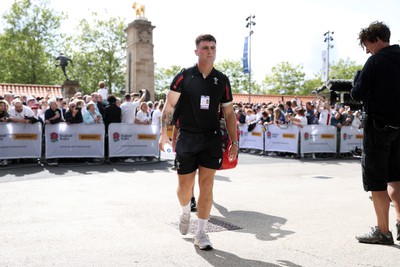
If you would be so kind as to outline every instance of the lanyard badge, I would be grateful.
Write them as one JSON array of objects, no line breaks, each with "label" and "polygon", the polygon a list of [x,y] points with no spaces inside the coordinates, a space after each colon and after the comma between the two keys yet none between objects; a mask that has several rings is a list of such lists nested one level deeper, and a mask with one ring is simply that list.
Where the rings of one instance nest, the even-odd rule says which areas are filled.
[{"label": "lanyard badge", "polygon": [[204,110],[208,110],[209,109],[210,97],[210,96],[201,95],[200,104],[200,109]]}]

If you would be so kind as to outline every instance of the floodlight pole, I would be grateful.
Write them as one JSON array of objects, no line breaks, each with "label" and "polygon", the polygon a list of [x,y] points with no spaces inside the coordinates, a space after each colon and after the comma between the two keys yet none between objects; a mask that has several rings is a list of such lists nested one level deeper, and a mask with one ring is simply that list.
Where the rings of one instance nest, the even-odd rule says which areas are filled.
[{"label": "floodlight pole", "polygon": [[254,23],[255,15],[251,15],[247,17],[246,20],[247,21],[246,28],[249,28],[248,48],[248,71],[249,77],[248,81],[249,85],[249,103],[251,103],[251,35],[255,32],[252,30],[252,26],[256,25],[255,21]]},{"label": "floodlight pole", "polygon": [[334,46],[329,43],[334,40],[332,36],[330,35],[334,34],[334,32],[328,31],[324,34],[325,37],[324,42],[328,43],[327,44],[327,82],[329,79],[330,65],[329,60],[330,48],[331,50]]}]

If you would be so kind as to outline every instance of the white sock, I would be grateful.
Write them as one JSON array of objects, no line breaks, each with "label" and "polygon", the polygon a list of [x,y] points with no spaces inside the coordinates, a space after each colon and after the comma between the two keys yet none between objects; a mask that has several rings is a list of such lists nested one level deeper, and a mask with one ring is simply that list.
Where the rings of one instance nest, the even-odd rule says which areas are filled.
[{"label": "white sock", "polygon": [[196,233],[197,235],[200,231],[204,231],[204,233],[207,225],[208,219],[202,219],[198,218],[197,221],[197,229]]},{"label": "white sock", "polygon": [[191,209],[190,205],[190,201],[187,205],[183,206],[181,206],[182,208],[182,213],[188,215],[186,214],[190,214]]}]

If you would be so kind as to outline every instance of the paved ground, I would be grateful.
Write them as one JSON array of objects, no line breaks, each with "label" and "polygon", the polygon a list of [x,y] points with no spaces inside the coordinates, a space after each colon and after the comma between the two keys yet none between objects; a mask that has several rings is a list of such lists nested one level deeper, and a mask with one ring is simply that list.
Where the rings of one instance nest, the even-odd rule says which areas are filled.
[{"label": "paved ground", "polygon": [[[215,183],[213,217],[238,226],[241,230],[213,232],[209,234],[215,249],[209,252],[200,251],[193,246],[192,235],[181,236],[172,224],[177,222],[179,209],[175,193],[177,181],[169,161],[148,165],[93,165],[77,166],[5,168],[0,169],[0,266],[290,266],[399,266],[400,259],[399,242],[392,246],[366,245],[357,243],[353,236],[366,232],[374,222],[372,204],[367,193],[363,192],[360,179],[360,168],[358,160],[304,160],[284,159],[242,154],[237,169],[218,172]],[[395,213],[391,207],[392,219]],[[391,228],[394,229],[393,218]]]}]

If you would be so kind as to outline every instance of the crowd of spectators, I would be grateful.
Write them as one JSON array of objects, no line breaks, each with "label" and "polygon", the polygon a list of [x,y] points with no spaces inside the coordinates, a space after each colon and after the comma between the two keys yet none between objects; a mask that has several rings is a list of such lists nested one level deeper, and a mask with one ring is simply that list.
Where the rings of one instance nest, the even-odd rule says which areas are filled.
[{"label": "crowd of spectators", "polygon": [[[104,82],[100,82],[98,90],[89,95],[85,95],[78,91],[73,97],[66,99],[60,96],[46,97],[45,98],[32,96],[18,95],[14,95],[11,91],[0,96],[0,123],[14,122],[17,123],[35,123],[39,122],[43,125],[64,122],[68,124],[76,124],[80,123],[87,124],[104,124],[107,135],[108,124],[113,123],[141,124],[146,125],[155,124],[160,126],[161,112],[164,105],[162,100],[154,102],[149,101],[145,103],[146,95],[146,90],[142,89],[139,93],[126,94],[123,100],[111,94],[109,94]],[[0,160],[0,165],[7,165],[10,160]],[[141,161],[150,160],[147,158],[140,158]],[[136,159],[130,159],[131,162]]]},{"label": "crowd of spectators", "polygon": [[[104,123],[106,132],[110,123],[122,123],[146,125],[153,124],[160,126],[161,115],[164,104],[162,100],[158,102],[145,101],[146,89],[142,90],[138,93],[126,94],[122,100],[114,95],[109,94],[104,82],[100,82],[98,90],[89,95],[85,95],[78,91],[73,97],[66,99],[60,96],[43,98],[39,97],[22,95],[18,96],[10,92],[0,96],[0,122],[34,123],[39,122],[43,124],[55,124],[61,122],[72,124],[82,123],[89,124]],[[329,101],[321,97],[317,97],[312,101],[304,103],[297,98],[277,103],[233,103],[238,122],[243,125],[247,125],[250,132],[257,124],[268,125],[273,124],[282,128],[291,125],[300,127],[313,124],[337,126],[338,130],[343,126],[361,127],[361,112],[341,104],[329,105]],[[151,159],[143,157],[127,159],[127,162],[146,161]],[[0,165],[7,165],[9,160],[1,160]]]},{"label": "crowd of spectators", "polygon": [[311,101],[304,103],[297,98],[290,100],[277,103],[234,103],[234,107],[238,122],[242,125],[246,124],[249,126],[249,130],[252,130],[256,124],[261,124],[266,126],[272,124],[276,125],[282,128],[291,125],[295,125],[301,128],[307,125],[317,124],[320,125],[330,125],[335,126],[339,129],[343,126],[351,126],[361,128],[361,110],[352,110],[350,106],[343,105],[338,103],[334,105],[330,105],[329,101],[320,96]]},{"label": "crowd of spectators", "polygon": [[[248,131],[252,131],[258,123],[264,126],[275,125],[281,128],[285,128],[292,125],[302,128],[307,125],[327,125],[336,126],[338,131],[344,126],[351,126],[358,129],[362,128],[361,114],[361,110],[354,110],[349,106],[338,103],[334,105],[330,105],[329,100],[321,96],[316,96],[314,100],[303,103],[300,99],[296,98],[286,101],[281,100],[277,103],[234,103],[234,107],[238,123],[241,125],[248,125]],[[272,152],[267,155],[289,156],[294,157],[299,156],[292,153]],[[322,153],[315,154],[313,153],[308,157],[328,157],[329,155]],[[256,153],[258,151],[242,149],[242,152]]]}]

